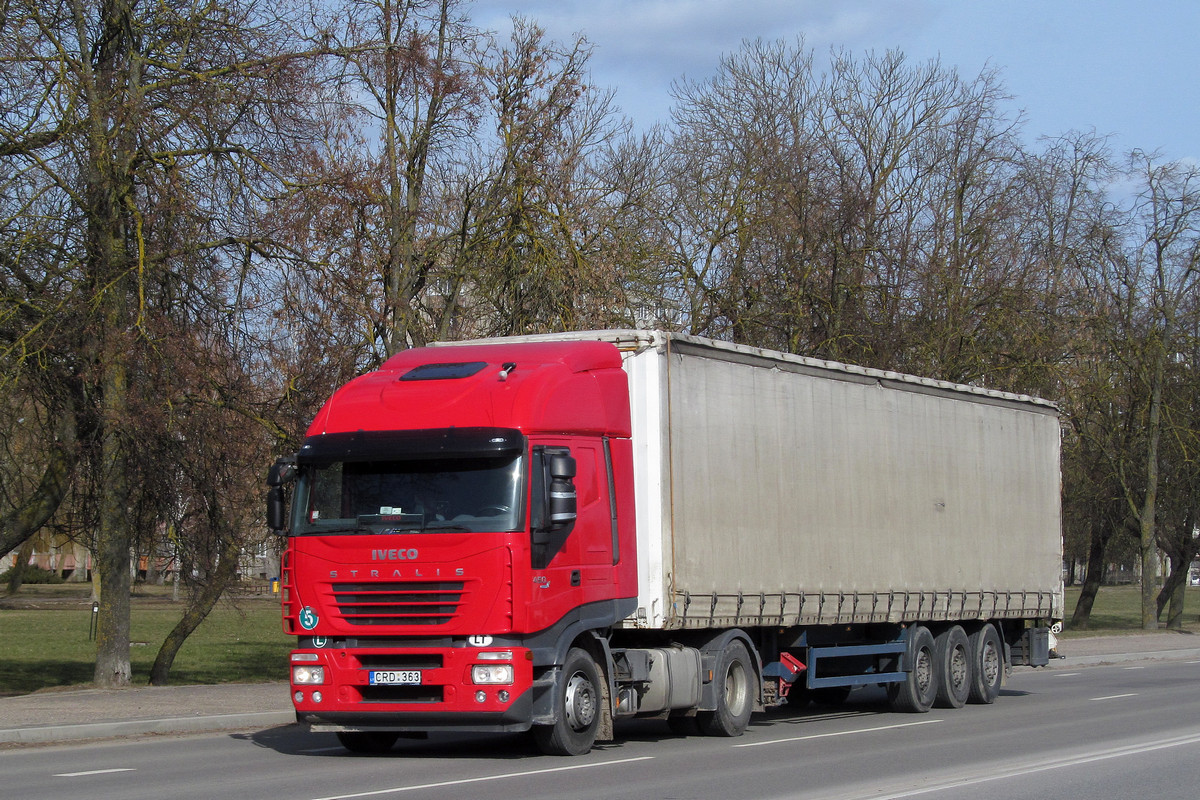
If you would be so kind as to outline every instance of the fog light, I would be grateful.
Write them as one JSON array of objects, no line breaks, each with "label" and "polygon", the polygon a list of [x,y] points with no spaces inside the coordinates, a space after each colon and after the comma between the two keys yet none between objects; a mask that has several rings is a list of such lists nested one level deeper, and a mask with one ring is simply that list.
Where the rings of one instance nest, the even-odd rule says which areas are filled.
[{"label": "fog light", "polygon": [[509,692],[505,690],[501,690],[498,694],[498,700],[502,703],[507,703],[510,697]]},{"label": "fog light", "polygon": [[323,697],[321,691],[314,691],[313,696],[312,694],[312,699],[314,703],[318,703],[322,702]]},{"label": "fog light", "polygon": [[324,666],[292,666],[292,683],[299,685],[317,685],[324,684],[325,680]]},{"label": "fog light", "polygon": [[498,664],[494,665],[472,665],[472,682],[476,684],[512,684],[514,680],[514,670],[512,665],[506,664]]},{"label": "fog light", "polygon": [[296,691],[294,695],[294,701],[298,704],[303,703],[304,699],[304,695],[302,691]]},{"label": "fog light", "polygon": [[477,691],[475,697],[477,703],[482,703],[486,702],[487,697],[485,692],[482,690]]}]

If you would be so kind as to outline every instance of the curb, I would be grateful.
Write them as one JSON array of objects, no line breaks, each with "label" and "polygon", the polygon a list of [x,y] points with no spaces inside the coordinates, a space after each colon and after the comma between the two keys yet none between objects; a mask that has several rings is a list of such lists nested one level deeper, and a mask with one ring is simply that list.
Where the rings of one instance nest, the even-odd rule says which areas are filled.
[{"label": "curb", "polygon": [[167,734],[209,732],[250,728],[265,728],[295,723],[295,712],[259,712],[140,720],[129,720],[63,725],[50,725],[0,730],[0,744],[39,744],[89,739],[97,739],[146,734]]},{"label": "curb", "polygon": [[1064,669],[1076,667],[1112,665],[1141,661],[1200,660],[1200,649],[1173,649],[1171,650],[1148,651],[1133,653],[1115,653],[1087,656],[1070,656],[1054,661],[1047,665],[1047,669]]}]

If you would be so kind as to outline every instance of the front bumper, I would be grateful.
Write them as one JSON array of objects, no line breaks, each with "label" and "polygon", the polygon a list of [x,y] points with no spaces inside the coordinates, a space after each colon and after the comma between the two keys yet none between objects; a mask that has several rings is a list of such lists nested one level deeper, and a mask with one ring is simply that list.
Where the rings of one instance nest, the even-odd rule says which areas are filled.
[{"label": "front bumper", "polygon": [[[291,684],[292,698],[298,720],[318,730],[383,730],[409,732],[434,730],[457,731],[521,731],[530,728],[532,713],[532,652],[518,647],[476,648],[463,646],[425,649],[361,647],[295,650],[292,655],[292,666],[323,666],[325,678],[322,684]],[[512,684],[475,684],[472,679],[472,668],[478,665],[494,666],[506,664],[513,666]],[[420,683],[411,685],[370,685],[372,671],[420,671]],[[481,652],[511,652],[511,659],[480,659]]]}]

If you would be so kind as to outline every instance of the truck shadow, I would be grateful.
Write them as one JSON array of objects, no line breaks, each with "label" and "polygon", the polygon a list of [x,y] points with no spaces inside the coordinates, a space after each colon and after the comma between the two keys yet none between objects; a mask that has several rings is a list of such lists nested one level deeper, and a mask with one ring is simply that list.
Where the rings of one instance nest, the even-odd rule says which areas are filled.
[{"label": "truck shadow", "polygon": [[[431,733],[425,738],[400,738],[390,750],[379,754],[355,754],[344,748],[333,734],[309,732],[299,725],[291,724],[248,733],[231,734],[231,738],[249,741],[258,746],[286,755],[315,758],[412,758],[453,760],[476,759],[499,761],[525,759],[542,755],[529,733],[501,734]],[[896,716],[890,709],[885,689],[870,685],[851,692],[844,702],[835,705],[812,703],[798,707],[786,705],[754,715],[749,726],[754,730],[766,730],[773,727],[816,725],[834,720],[877,716]],[[614,741],[598,743],[593,749],[595,753],[618,749],[627,743],[667,741],[688,738],[672,731],[664,719],[634,719],[617,721]],[[1030,692],[1005,688],[999,694],[1004,697],[1029,696]]]}]

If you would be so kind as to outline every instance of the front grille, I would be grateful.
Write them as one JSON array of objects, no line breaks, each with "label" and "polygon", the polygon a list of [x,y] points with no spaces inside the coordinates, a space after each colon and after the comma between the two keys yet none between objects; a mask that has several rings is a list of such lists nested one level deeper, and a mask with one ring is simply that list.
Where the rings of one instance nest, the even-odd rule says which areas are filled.
[{"label": "front grille", "polygon": [[464,587],[464,582],[430,582],[411,581],[407,582],[341,583],[332,585],[337,610],[348,623],[355,625],[442,625],[451,621],[461,605]]},{"label": "front grille", "polygon": [[391,670],[435,669],[443,667],[443,656],[438,653],[370,653],[356,655],[360,668]]},{"label": "front grille", "polygon": [[359,689],[363,703],[439,703],[444,702],[444,691],[442,686],[360,686]]}]

